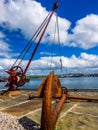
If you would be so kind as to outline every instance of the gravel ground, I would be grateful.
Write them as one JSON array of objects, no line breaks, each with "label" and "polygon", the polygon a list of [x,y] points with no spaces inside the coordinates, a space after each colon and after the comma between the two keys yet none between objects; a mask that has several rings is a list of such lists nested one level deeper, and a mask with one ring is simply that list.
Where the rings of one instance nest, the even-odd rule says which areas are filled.
[{"label": "gravel ground", "polygon": [[10,115],[6,113],[0,112],[0,130],[39,130],[40,129],[40,125],[35,122],[34,122],[26,117],[24,117],[20,119],[17,118],[17,117]]}]

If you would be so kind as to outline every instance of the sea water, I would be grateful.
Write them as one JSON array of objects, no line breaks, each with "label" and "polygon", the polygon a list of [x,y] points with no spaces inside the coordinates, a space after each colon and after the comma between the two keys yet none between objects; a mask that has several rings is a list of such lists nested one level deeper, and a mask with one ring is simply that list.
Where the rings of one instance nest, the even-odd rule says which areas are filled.
[{"label": "sea water", "polygon": [[[81,77],[77,78],[60,78],[61,87],[62,86],[66,86],[68,88],[98,88],[98,77]],[[28,82],[23,86],[21,86],[21,88],[28,89],[34,89],[39,88],[39,87],[41,83],[44,78],[31,78],[29,82]],[[3,86],[7,83],[1,82],[0,83],[0,89],[4,89],[7,88]]]}]

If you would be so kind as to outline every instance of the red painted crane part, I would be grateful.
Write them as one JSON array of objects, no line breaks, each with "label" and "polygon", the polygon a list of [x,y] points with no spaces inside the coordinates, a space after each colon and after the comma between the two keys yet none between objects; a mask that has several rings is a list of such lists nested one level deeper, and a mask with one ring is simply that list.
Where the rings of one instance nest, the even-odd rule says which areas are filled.
[{"label": "red painted crane part", "polygon": [[[15,90],[19,87],[25,84],[26,80],[26,76],[25,76],[27,71],[34,56],[41,41],[48,26],[52,16],[54,12],[58,7],[58,2],[59,1],[55,2],[52,9],[49,13],[45,19],[39,27],[35,33],[25,47],[22,51],[19,56],[10,69],[6,71],[9,75],[10,75],[8,80],[6,86],[9,86],[9,89],[7,90]],[[40,34],[40,36],[38,42],[37,42],[35,47],[27,64],[24,70],[22,69],[21,64],[26,55],[32,46],[33,42],[37,39]]]}]

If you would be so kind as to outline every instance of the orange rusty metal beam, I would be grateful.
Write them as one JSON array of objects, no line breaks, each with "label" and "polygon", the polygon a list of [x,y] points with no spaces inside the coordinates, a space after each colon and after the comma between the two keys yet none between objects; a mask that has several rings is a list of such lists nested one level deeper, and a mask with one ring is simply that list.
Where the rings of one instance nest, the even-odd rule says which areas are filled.
[{"label": "orange rusty metal beam", "polygon": [[53,122],[54,126],[54,128],[57,121],[59,115],[64,103],[65,103],[65,101],[67,98],[66,94],[62,94],[62,96],[60,100],[56,106],[53,112],[54,112],[53,118],[54,118]]},{"label": "orange rusty metal beam", "polygon": [[84,100],[93,101],[91,100],[95,101],[98,101],[98,98],[93,98],[85,97],[77,96],[67,95],[67,98],[71,99],[75,99]]}]

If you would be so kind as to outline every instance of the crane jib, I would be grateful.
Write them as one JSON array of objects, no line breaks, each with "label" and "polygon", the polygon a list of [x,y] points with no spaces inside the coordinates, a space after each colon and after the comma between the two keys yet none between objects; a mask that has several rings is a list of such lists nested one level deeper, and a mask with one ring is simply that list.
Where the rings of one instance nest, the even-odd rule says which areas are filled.
[{"label": "crane jib", "polygon": [[[24,85],[26,81],[26,76],[25,76],[28,69],[33,58],[34,57],[40,43],[43,37],[48,26],[52,16],[54,12],[58,7],[58,2],[59,1],[55,2],[52,9],[46,17],[42,23],[36,31],[35,33],[30,40],[26,45],[23,50],[22,50],[20,54],[14,63],[8,71],[5,71],[10,75],[9,77],[7,85],[9,86],[9,89],[7,90],[13,90],[17,89],[17,87]],[[23,60],[30,49],[31,47],[34,42],[38,37],[39,37],[38,42],[37,42],[35,47],[27,64],[24,70],[23,70],[21,66],[20,66]],[[40,37],[38,36],[40,35]]]}]

